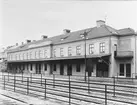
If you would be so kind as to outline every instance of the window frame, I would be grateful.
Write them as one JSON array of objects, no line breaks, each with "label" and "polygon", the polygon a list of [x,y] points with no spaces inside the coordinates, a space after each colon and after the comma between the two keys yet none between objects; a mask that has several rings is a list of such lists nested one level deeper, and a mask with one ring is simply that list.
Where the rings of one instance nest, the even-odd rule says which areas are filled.
[{"label": "window frame", "polygon": [[89,54],[94,54],[94,44],[89,44]]},{"label": "window frame", "polygon": [[60,49],[60,56],[63,57],[64,56],[63,51],[65,49],[61,48]]},{"label": "window frame", "polygon": [[68,56],[72,56],[72,47],[68,47]]},{"label": "window frame", "polygon": [[105,53],[105,42],[101,42],[100,45],[99,49],[100,47],[100,53]]},{"label": "window frame", "polygon": [[80,72],[81,70],[81,65],[80,64],[76,64],[76,72]]},{"label": "window frame", "polygon": [[77,45],[79,46],[76,46],[76,55],[81,55],[81,45]]}]

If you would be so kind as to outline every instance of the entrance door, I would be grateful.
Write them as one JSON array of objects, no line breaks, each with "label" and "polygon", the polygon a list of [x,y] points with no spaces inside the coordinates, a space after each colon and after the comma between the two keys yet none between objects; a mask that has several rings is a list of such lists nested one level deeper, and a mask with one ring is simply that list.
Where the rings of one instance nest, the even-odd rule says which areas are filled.
[{"label": "entrance door", "polygon": [[107,64],[102,62],[103,63],[99,63],[98,62],[97,67],[96,71],[97,69],[96,73],[96,76],[99,77],[108,77],[108,65]]},{"label": "entrance door", "polygon": [[67,73],[67,75],[72,75],[72,65],[70,64],[68,64]]},{"label": "entrance door", "polygon": [[126,64],[126,77],[131,77],[131,64],[129,63],[130,64]]},{"label": "entrance door", "polygon": [[60,64],[60,75],[63,75],[64,73],[64,65],[62,64]]}]

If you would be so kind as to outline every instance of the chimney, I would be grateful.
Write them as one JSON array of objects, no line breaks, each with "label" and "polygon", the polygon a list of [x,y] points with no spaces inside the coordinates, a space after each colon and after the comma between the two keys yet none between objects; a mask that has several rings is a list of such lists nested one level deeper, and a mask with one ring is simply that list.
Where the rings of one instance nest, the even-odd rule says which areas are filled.
[{"label": "chimney", "polygon": [[18,46],[18,43],[16,43],[16,46]]},{"label": "chimney", "polygon": [[20,44],[23,45],[25,43],[23,42]]},{"label": "chimney", "polygon": [[101,20],[98,20],[96,21],[97,27],[101,27],[101,26],[105,25],[105,21]]},{"label": "chimney", "polygon": [[47,38],[47,36],[45,35],[43,35],[41,36],[42,40]]},{"label": "chimney", "polygon": [[68,29],[64,29],[63,32],[63,34],[66,34],[72,32]]},{"label": "chimney", "polygon": [[32,41],[30,40],[26,40],[26,43],[30,43]]}]

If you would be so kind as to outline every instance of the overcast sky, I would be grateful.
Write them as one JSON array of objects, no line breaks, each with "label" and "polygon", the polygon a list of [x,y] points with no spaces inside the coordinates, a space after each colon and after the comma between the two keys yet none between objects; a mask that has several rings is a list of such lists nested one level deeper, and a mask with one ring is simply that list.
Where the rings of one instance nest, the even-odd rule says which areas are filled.
[{"label": "overcast sky", "polygon": [[77,1],[79,0],[73,1],[54,1],[48,0],[50,1],[44,0],[3,0],[0,10],[1,12],[0,20],[1,24],[0,29],[0,47],[6,47],[11,45],[15,45],[17,43],[21,44],[21,42],[25,42],[26,39],[34,40],[38,40],[41,39],[41,35],[46,35],[49,37],[62,34],[63,33],[63,29],[69,29],[72,31],[76,31],[78,30],[96,26],[96,20],[102,19],[103,21],[106,17],[106,24],[112,27],[117,29],[130,27],[137,31],[137,1],[84,1]]}]

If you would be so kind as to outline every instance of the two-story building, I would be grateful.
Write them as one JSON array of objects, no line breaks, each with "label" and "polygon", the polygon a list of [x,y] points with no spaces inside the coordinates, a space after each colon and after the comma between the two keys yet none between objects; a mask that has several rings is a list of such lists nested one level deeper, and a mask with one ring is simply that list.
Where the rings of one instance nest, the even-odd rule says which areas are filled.
[{"label": "two-story building", "polygon": [[111,77],[115,76],[130,77],[135,76],[137,72],[136,67],[137,63],[136,60],[137,56],[136,49],[137,47],[136,40],[137,35],[132,28],[126,28],[118,30],[117,30],[105,24],[105,21],[99,20],[96,22],[98,25],[94,27],[73,32],[67,29],[63,30],[64,31],[62,35],[60,35],[48,38],[44,36],[42,40],[35,41],[27,43],[19,46],[14,49],[8,51],[8,69],[11,71],[31,73],[41,74],[42,73],[49,75],[49,74],[72,75],[80,75],[84,76],[86,74],[87,76],[87,70],[89,73],[89,75],[101,77]]}]

